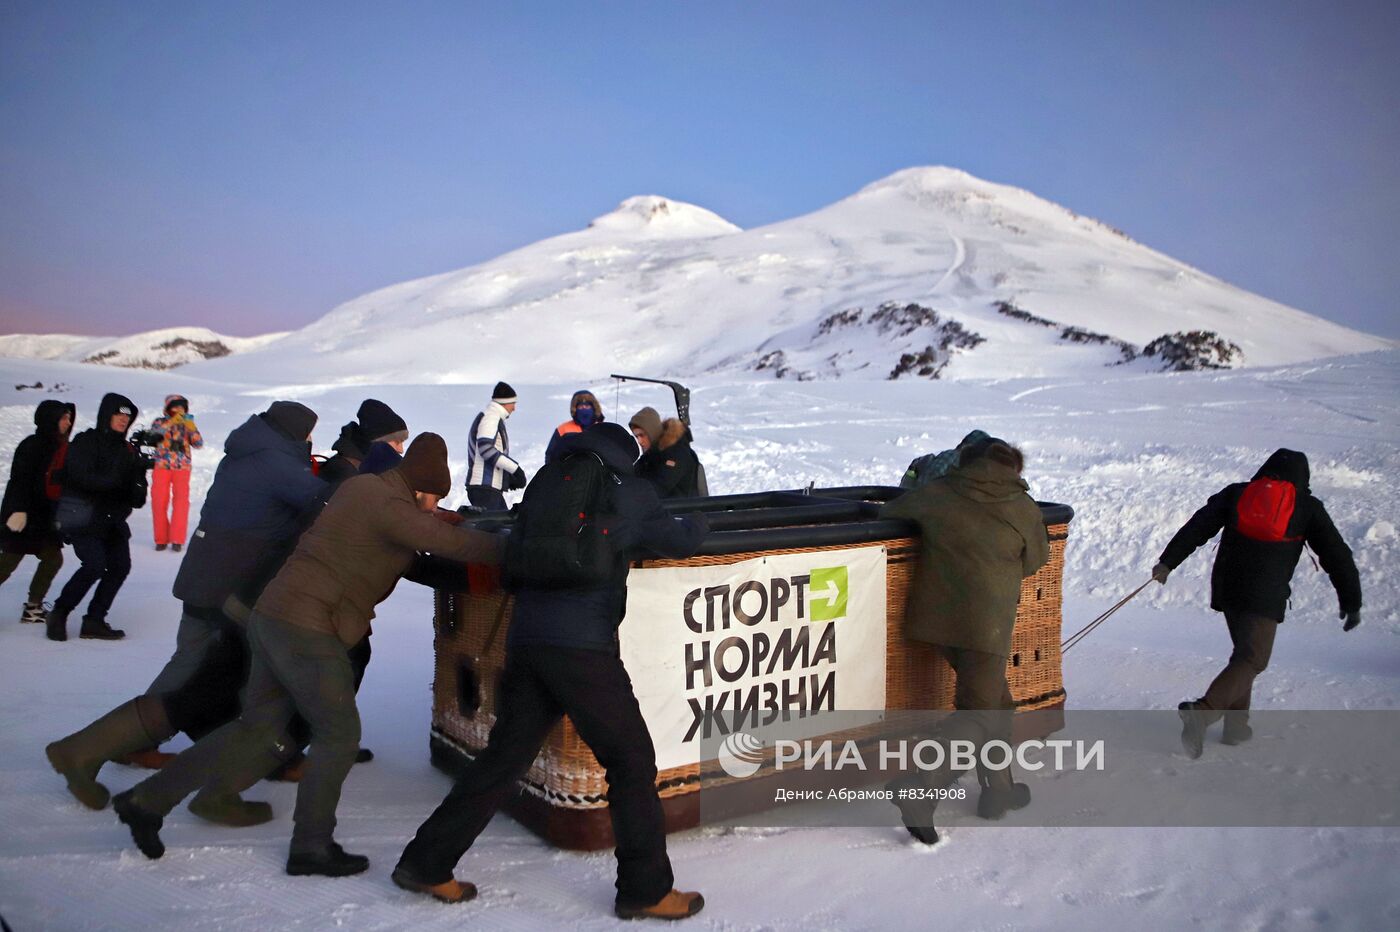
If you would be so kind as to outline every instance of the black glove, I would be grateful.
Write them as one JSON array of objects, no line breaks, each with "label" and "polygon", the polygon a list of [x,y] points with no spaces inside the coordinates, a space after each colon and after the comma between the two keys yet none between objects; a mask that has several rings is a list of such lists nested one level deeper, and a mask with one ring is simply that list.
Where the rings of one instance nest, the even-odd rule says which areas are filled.
[{"label": "black glove", "polygon": [[1349,632],[1361,624],[1360,610],[1356,609],[1349,612],[1344,610],[1340,611],[1339,616],[1344,622],[1343,628],[1344,632]]},{"label": "black glove", "polygon": [[1162,562],[1158,562],[1154,567],[1151,575],[1153,580],[1164,586],[1173,569]]},{"label": "black glove", "polygon": [[515,490],[524,489],[527,483],[527,479],[526,474],[523,468],[518,467],[510,476],[508,490]]}]

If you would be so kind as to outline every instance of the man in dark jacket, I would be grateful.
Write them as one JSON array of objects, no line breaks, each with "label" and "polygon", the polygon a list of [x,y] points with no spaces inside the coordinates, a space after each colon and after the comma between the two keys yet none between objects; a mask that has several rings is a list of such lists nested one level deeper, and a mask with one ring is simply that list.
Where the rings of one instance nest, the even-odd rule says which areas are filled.
[{"label": "man in dark jacket", "polygon": [[1254,679],[1267,668],[1277,629],[1285,616],[1291,579],[1305,544],[1313,549],[1337,592],[1344,632],[1360,624],[1361,593],[1359,575],[1351,553],[1321,502],[1309,493],[1310,467],[1304,453],[1280,448],[1259,468],[1252,482],[1231,484],[1209,498],[1168,543],[1152,573],[1160,584],[1193,552],[1223,530],[1211,577],[1211,608],[1224,614],[1233,645],[1229,661],[1199,700],[1180,703],[1183,748],[1192,759],[1202,755],[1205,728],[1224,717],[1224,744],[1239,744],[1253,735],[1247,720]]},{"label": "man in dark jacket", "polygon": [[452,902],[474,897],[475,886],[454,880],[452,870],[530,766],[551,728],[566,714],[607,772],[609,807],[617,848],[617,914],[626,917],[682,918],[697,913],[704,903],[699,894],[676,892],[666,849],[663,814],[656,788],[655,751],[619,653],[617,631],[624,614],[629,561],[647,552],[675,558],[693,555],[709,528],[702,514],[673,519],[664,512],[652,487],[632,474],[638,446],[621,425],[605,423],[561,440],[561,460],[576,452],[598,455],[617,478],[611,491],[609,538],[616,549],[612,572],[593,586],[560,590],[523,589],[517,592],[498,695],[498,717],[485,747],[404,851],[392,878],[400,886]]},{"label": "man in dark jacket", "polygon": [[644,453],[636,468],[636,475],[652,484],[660,498],[692,497],[702,494],[699,485],[700,466],[698,458],[691,446],[693,439],[689,427],[678,418],[669,418],[662,421],[654,409],[646,406],[635,415],[629,424]]},{"label": "man in dark jacket", "polygon": [[[133,509],[145,505],[147,493],[146,470],[153,464],[126,439],[126,433],[138,414],[136,406],[124,396],[109,393],[101,400],[95,426],[77,435],[69,446],[62,477],[63,493],[58,513],[59,530],[81,561],[81,566],[66,583],[47,618],[47,637],[57,641],[67,640],[67,618],[96,583],[96,589],[80,628],[80,637],[110,640],[124,638],[124,632],[110,627],[105,618],[130,569],[130,531],[127,520]],[[66,511],[65,500],[78,507]],[[64,527],[65,514],[70,516]]]},{"label": "man in dark jacket", "polygon": [[[305,444],[316,422],[315,413],[298,402],[278,401],[231,432],[174,586],[174,595],[183,602],[175,652],[144,694],[121,705],[79,731],[47,746],[46,753],[54,770],[64,776],[73,795],[90,808],[103,809],[109,793],[96,779],[104,763],[154,748],[181,731],[197,740],[238,715],[239,694],[248,673],[248,651],[242,626],[223,613],[230,595],[253,601],[285,559],[302,528],[319,509],[326,493],[325,484],[312,475]],[[271,818],[270,807],[201,793],[189,806],[200,817],[227,824],[250,824]]]},{"label": "man in dark jacket", "polygon": [[44,599],[63,562],[61,539],[54,528],[54,511],[60,491],[56,477],[66,457],[69,436],[76,414],[75,405],[47,398],[39,404],[34,414],[35,432],[22,440],[16,449],[0,509],[0,585],[7,581],[25,555],[38,556],[39,564],[32,578],[20,620],[24,623],[43,623],[46,619]]},{"label": "man in dark jacket", "polygon": [[[920,529],[920,556],[906,614],[905,637],[936,646],[956,672],[955,713],[940,723],[936,737],[945,748],[957,740],[971,741],[980,749],[988,740],[1010,740],[1014,701],[1005,676],[1023,577],[1033,576],[1049,559],[1047,534],[1040,510],[1021,476],[1023,461],[1020,451],[999,439],[989,438],[962,450],[958,463],[945,476],[905,493],[882,507],[880,517],[916,521]],[[995,819],[1030,802],[1028,787],[1012,782],[1010,768],[993,771],[979,765],[979,817]],[[922,842],[933,845],[938,837],[932,823],[936,800],[906,797],[898,805],[909,833]],[[942,789],[958,776],[949,764],[940,769],[894,781],[891,790],[921,791]]]},{"label": "man in dark jacket", "polygon": [[369,859],[344,852],[333,838],[341,786],[355,757],[361,732],[347,648],[360,640],[374,615],[374,607],[386,598],[420,550],[462,562],[499,563],[502,538],[479,531],[455,527],[433,516],[438,500],[451,489],[445,442],[427,432],[413,441],[400,467],[378,476],[361,475],[344,483],[256,603],[248,627],[253,660],[242,717],[197,742],[159,772],[113,800],[117,814],[147,857],[159,858],[165,850],[158,834],[165,814],[201,785],[220,794],[240,792],[296,749],[284,732],[294,712],[302,713],[312,728],[306,773],[299,786],[287,873],[341,876],[365,871]]},{"label": "man in dark jacket", "polygon": [[333,487],[361,472],[361,466],[375,444],[380,442],[396,444],[400,454],[409,434],[406,422],[388,405],[375,399],[367,399],[360,405],[355,419],[343,426],[339,437],[331,448],[336,452],[320,469],[319,476]]}]

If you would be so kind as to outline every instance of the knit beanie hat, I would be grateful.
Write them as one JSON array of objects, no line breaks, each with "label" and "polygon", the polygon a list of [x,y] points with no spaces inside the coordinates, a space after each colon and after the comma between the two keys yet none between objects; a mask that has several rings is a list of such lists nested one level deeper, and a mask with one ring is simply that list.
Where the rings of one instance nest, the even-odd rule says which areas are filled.
[{"label": "knit beanie hat", "polygon": [[513,403],[517,401],[517,395],[515,391],[508,383],[502,381],[497,383],[493,391],[491,400],[498,403],[503,404]]},{"label": "knit beanie hat", "polygon": [[629,422],[629,427],[641,429],[647,436],[653,446],[659,441],[662,431],[662,422],[660,416],[656,410],[648,406],[643,408],[636,413]]},{"label": "knit beanie hat", "polygon": [[378,441],[390,442],[397,441],[401,442],[408,439],[409,432],[405,421],[386,404],[375,399],[366,399],[359,407],[356,416],[364,436],[372,443]]},{"label": "knit beanie hat", "polygon": [[398,468],[414,491],[443,496],[451,491],[451,477],[447,455],[447,447],[442,437],[434,433],[420,433],[409,446]]},{"label": "knit beanie hat", "polygon": [[305,440],[312,432],[318,419],[316,413],[306,406],[294,401],[274,401],[262,417],[290,438],[299,442]]},{"label": "knit beanie hat", "polygon": [[188,400],[183,396],[175,394],[165,396],[163,408],[164,412],[169,415],[172,407],[177,404],[183,407],[188,416],[190,406]]}]

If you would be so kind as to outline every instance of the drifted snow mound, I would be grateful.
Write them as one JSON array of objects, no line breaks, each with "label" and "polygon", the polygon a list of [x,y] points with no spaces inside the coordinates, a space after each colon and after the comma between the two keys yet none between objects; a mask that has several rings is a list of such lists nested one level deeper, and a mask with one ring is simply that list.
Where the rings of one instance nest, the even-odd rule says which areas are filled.
[{"label": "drifted snow mound", "polygon": [[[655,196],[633,198],[580,231],[550,238],[469,268],[389,287],[350,301],[299,332],[238,360],[239,371],[270,379],[289,372],[325,383],[587,379],[614,371],[687,375],[705,371],[811,378],[943,378],[1057,375],[1161,370],[1162,362],[1128,355],[1167,335],[1205,333],[1237,348],[1228,366],[1264,366],[1385,348],[1393,345],[1243,291],[1129,239],[1123,233],[1017,188],[994,184],[950,168],[915,168],[896,173],[814,213],[746,231],[699,207]],[[879,310],[886,306],[927,308],[916,328],[889,327]],[[198,364],[216,377],[231,364],[216,361]],[[1029,319],[1009,317],[998,308],[1021,308]],[[821,329],[833,316],[850,324]]]},{"label": "drifted snow mound", "polygon": [[151,331],[123,338],[23,334],[0,336],[0,356],[65,361],[159,370],[170,369],[193,362],[233,355],[268,346],[286,334],[278,333],[249,338],[231,337],[201,327],[180,327]]}]

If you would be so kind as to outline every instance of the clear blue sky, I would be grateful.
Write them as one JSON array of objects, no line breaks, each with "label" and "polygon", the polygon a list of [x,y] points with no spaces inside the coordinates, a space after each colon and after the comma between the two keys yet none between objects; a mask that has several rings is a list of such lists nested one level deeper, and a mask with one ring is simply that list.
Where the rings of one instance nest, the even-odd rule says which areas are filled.
[{"label": "clear blue sky", "polygon": [[238,335],[299,326],[371,288],[469,265],[525,243],[580,227],[631,194],[654,193],[698,203],[747,228],[814,210],[904,166],[940,163],[1034,191],[1245,288],[1370,332],[1400,337],[1400,3],[1036,3],[619,3],[307,3],[0,0],[0,329],[116,333],[195,322]]}]

